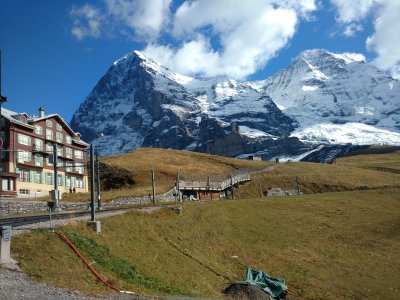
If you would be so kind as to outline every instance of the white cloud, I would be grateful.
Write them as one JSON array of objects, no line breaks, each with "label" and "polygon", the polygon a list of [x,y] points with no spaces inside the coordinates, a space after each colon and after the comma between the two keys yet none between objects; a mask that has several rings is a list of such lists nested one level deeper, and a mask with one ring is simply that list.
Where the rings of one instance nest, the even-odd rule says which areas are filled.
[{"label": "white cloud", "polygon": [[172,0],[144,0],[146,1],[138,0],[105,0],[107,8],[107,14],[111,16],[116,20],[128,26],[137,36],[144,37],[157,37],[160,32],[168,22],[169,16],[169,7]]},{"label": "white cloud", "polygon": [[[74,25],[72,32],[76,38],[81,39],[88,37],[98,37],[112,28],[124,34],[128,33],[133,37],[146,40],[148,44],[144,51],[149,56],[172,69],[185,74],[202,74],[207,76],[222,75],[228,75],[237,78],[243,78],[264,67],[270,59],[276,55],[279,50],[286,46],[294,35],[301,19],[309,20],[311,13],[317,9],[316,0],[253,0],[249,1],[237,0],[198,0],[184,1],[174,12],[170,11],[172,0],[104,0],[102,10],[87,5],[71,10]],[[76,13],[91,7],[92,13]]]},{"label": "white cloud", "polygon": [[80,7],[75,6],[71,9],[70,14],[73,24],[71,32],[77,39],[81,40],[88,37],[93,37],[97,38],[108,31],[117,29],[120,33],[128,30],[127,34],[133,37],[143,39],[152,39],[157,38],[161,30],[163,30],[168,23],[170,15],[169,8],[172,0],[103,0],[105,5],[103,9],[87,4]]},{"label": "white cloud", "polygon": [[390,71],[395,78],[399,78],[400,62],[400,46],[398,42],[398,38],[400,30],[400,0],[358,0],[354,1],[338,0],[331,0],[332,4],[337,8],[338,14],[337,19],[339,23],[346,24],[354,24],[362,21],[370,14],[373,18],[375,32],[366,40],[366,45],[369,50],[374,51],[377,55],[373,63],[380,68]]},{"label": "white cloud", "polygon": [[363,26],[360,24],[355,23],[351,23],[351,24],[345,26],[345,29],[343,33],[346,37],[351,37],[355,36],[356,33],[359,32],[363,31]]},{"label": "white cloud", "polygon": [[207,76],[221,75],[225,74],[237,78],[243,78],[263,67],[281,49],[285,46],[295,33],[300,16],[306,17],[309,13],[317,8],[313,0],[294,1],[296,0],[277,1],[253,0],[249,2],[238,0],[202,0],[203,1],[185,1],[177,10],[174,16],[172,33],[176,39],[183,40],[181,46],[174,49],[164,45],[152,44],[144,50],[146,54],[176,71],[184,73],[200,73]]},{"label": "white cloud", "polygon": [[99,9],[91,5],[87,4],[81,7],[73,6],[70,11],[70,15],[73,19],[73,26],[71,32],[79,41],[87,37],[99,37],[101,33],[100,25],[102,21],[102,16]]},{"label": "white cloud", "polygon": [[379,0],[331,0],[331,2],[336,8],[338,10],[337,21],[341,23],[349,23],[362,20],[369,14],[371,9]]}]

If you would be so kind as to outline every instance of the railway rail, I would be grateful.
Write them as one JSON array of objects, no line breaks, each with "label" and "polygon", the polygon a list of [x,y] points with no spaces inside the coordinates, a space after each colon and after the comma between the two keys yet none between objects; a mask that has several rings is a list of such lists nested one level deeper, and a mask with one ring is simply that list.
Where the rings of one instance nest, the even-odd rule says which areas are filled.
[{"label": "railway rail", "polygon": [[[50,221],[50,213],[44,214],[37,214],[17,216],[0,217],[0,226],[11,226],[14,228],[21,226],[26,225],[44,222]],[[138,210],[152,208],[158,208],[178,205],[175,203],[170,203],[168,204],[146,205],[142,206],[126,207],[122,208],[108,209],[96,210],[96,215],[100,216],[107,213],[121,211]],[[51,217],[52,221],[56,220],[71,219],[78,217],[86,216],[91,217],[91,210],[86,211],[80,211],[58,212],[52,212]]]}]

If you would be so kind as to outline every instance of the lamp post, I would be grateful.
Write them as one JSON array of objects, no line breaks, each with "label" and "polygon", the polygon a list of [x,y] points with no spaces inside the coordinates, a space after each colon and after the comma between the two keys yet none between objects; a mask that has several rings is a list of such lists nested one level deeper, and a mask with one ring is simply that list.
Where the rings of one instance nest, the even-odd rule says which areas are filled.
[{"label": "lamp post", "polygon": [[99,165],[99,152],[97,147],[96,149],[96,177],[97,185],[96,183],[97,197],[97,206],[98,210],[101,210],[101,201],[100,186],[100,182]]},{"label": "lamp post", "polygon": [[[96,155],[96,183],[97,201],[97,206],[98,210],[100,210],[102,209],[101,204],[101,200],[100,181],[100,168],[99,153],[98,140],[97,142],[96,150],[95,153],[96,151],[95,157]],[[96,136],[97,139],[102,137],[105,135],[102,133],[97,133]]]}]

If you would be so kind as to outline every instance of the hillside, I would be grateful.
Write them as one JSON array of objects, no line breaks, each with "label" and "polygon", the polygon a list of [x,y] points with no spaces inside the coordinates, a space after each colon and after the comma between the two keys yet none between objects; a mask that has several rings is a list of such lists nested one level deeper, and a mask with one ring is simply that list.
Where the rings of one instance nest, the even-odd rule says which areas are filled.
[{"label": "hillside", "polygon": [[[172,182],[177,171],[199,174],[211,173],[218,174],[242,167],[251,167],[257,170],[250,182],[240,187],[236,194],[240,200],[183,203],[183,215],[177,215],[170,209],[131,212],[124,215],[102,219],[102,234],[98,237],[81,222],[62,229],[108,281],[120,288],[150,295],[173,294],[212,297],[222,297],[220,292],[229,282],[242,279],[247,266],[263,269],[272,275],[284,277],[288,282],[290,295],[304,299],[323,299],[362,298],[397,299],[400,286],[395,274],[400,267],[397,255],[400,249],[399,163],[400,151],[385,153],[394,149],[377,148],[368,151],[385,154],[367,154],[341,158],[333,165],[295,162],[280,164],[232,159],[191,152],[144,148],[131,153],[105,158],[110,168],[123,169],[134,174],[136,188],[148,186],[148,172],[153,168],[164,174],[166,188]],[[12,252],[25,272],[41,281],[91,294],[106,294],[110,292],[96,281],[65,245],[50,231],[41,230],[13,238]],[[264,191],[271,187],[296,188],[296,176],[302,191],[311,194],[288,197],[261,197],[260,188]],[[60,270],[60,264],[69,266]],[[118,195],[118,189],[110,192]]]},{"label": "hillside", "polygon": [[[151,170],[155,170],[156,188],[157,194],[165,193],[174,187],[177,172],[188,174],[199,175],[207,175],[226,174],[236,169],[247,168],[253,170],[252,181],[240,187],[237,191],[236,196],[242,199],[256,197],[260,197],[261,193],[266,192],[271,188],[295,189],[299,186],[301,191],[309,194],[314,193],[357,190],[362,189],[373,189],[385,187],[396,187],[400,185],[400,175],[398,169],[400,150],[388,153],[351,156],[337,159],[336,164],[324,164],[304,162],[290,162],[277,164],[267,161],[254,161],[239,159],[235,159],[195,152],[152,148],[141,148],[129,153],[105,157],[101,157],[101,177],[102,201],[109,201],[117,198],[143,196],[151,194]],[[88,195],[83,194],[67,195],[63,198],[67,201],[87,201]],[[390,148],[379,147],[374,150],[367,150],[377,152],[394,151]]]},{"label": "hillside", "polygon": [[[201,204],[184,204],[183,215],[176,215],[169,207],[150,214],[143,212],[133,212],[120,216],[102,219],[102,235],[96,235],[82,223],[65,227],[64,231],[99,272],[114,285],[122,289],[148,295],[175,294],[222,298],[221,290],[232,281],[243,279],[247,266],[263,269],[273,276],[286,278],[289,288],[289,295],[297,299],[398,299],[399,283],[396,275],[400,267],[398,257],[400,249],[400,204],[398,200],[399,189],[347,192],[247,200],[210,202]],[[94,295],[112,293],[94,279],[92,275],[67,246],[54,234],[46,230],[19,236],[13,239],[12,253],[29,275],[49,284],[70,288]],[[69,268],[59,268],[65,264]]]}]

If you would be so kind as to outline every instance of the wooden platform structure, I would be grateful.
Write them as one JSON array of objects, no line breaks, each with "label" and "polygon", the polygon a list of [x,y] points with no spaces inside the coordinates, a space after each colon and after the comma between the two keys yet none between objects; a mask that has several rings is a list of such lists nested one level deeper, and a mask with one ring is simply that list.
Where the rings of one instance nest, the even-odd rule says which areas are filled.
[{"label": "wooden platform structure", "polygon": [[196,199],[202,200],[211,198],[218,198],[231,196],[233,199],[233,190],[240,184],[251,180],[251,172],[247,169],[240,169],[227,174],[221,175],[198,176],[179,173],[177,176],[177,181],[176,186],[177,188],[183,196],[192,195]]}]

